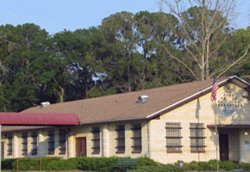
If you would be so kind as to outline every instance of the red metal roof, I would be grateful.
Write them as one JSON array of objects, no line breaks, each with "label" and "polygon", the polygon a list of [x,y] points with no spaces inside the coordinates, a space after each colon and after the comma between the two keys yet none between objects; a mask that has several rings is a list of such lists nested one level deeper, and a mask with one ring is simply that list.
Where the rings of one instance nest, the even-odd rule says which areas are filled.
[{"label": "red metal roof", "polygon": [[80,121],[77,115],[76,114],[72,114],[52,113],[26,113],[20,112],[22,113],[8,112],[0,112],[0,124],[5,125],[79,125],[80,123]]}]

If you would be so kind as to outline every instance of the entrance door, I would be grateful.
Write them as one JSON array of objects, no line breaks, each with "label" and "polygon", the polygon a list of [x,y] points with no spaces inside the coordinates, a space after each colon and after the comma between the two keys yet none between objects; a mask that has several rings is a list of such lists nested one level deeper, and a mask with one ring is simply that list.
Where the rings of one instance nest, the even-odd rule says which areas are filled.
[{"label": "entrance door", "polygon": [[77,157],[82,156],[86,156],[87,155],[86,148],[86,137],[78,137],[80,138],[76,138],[76,155]]},{"label": "entrance door", "polygon": [[228,139],[228,135],[226,134],[220,134],[219,136],[219,140],[220,156],[220,160],[224,161],[229,160],[229,152]]}]

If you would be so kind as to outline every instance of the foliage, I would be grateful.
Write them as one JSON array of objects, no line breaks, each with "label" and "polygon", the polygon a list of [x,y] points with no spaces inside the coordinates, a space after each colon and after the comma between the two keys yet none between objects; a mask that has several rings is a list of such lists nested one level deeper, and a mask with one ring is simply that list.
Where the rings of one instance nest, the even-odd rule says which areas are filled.
[{"label": "foliage", "polygon": [[246,163],[242,162],[239,164],[239,167],[247,171],[249,171],[250,169],[250,163]]},{"label": "foliage", "polygon": [[[51,167],[50,163],[51,164],[55,164],[53,163],[58,162],[65,163],[59,158],[19,158],[21,159],[16,159],[12,164],[13,169],[17,169],[26,171],[37,170],[42,170],[40,169]],[[57,163],[56,165],[58,165]],[[53,167],[52,168],[53,170]]]},{"label": "foliage", "polygon": [[160,164],[156,162],[149,158],[145,157],[139,157],[141,158],[137,158],[136,161],[136,165],[137,167],[146,166],[157,166]]},{"label": "foliage", "polygon": [[[248,29],[239,29],[235,31],[231,38],[231,40],[226,43],[222,50],[221,54],[222,54],[225,56],[234,56],[238,54],[242,54],[245,50],[245,48],[250,42],[250,28],[246,28]],[[230,71],[226,73],[229,75],[235,74],[240,76],[248,81],[250,81],[250,52],[249,52],[244,60],[242,60],[240,64],[237,65]]]},{"label": "foliage", "polygon": [[[218,19],[226,19],[218,12],[195,7],[182,11],[182,15],[191,27],[192,32],[188,34],[194,38],[192,43],[187,43],[188,39],[180,32],[174,32],[172,27],[182,26],[176,15],[160,12],[151,13],[146,11],[142,11],[135,14],[127,12],[119,12],[104,18],[100,26],[72,31],[65,30],[54,35],[49,35],[45,30],[34,24],[30,23],[15,26],[9,25],[0,25],[0,111],[21,111],[27,108],[38,105],[44,101],[49,101],[52,103],[68,101],[113,94],[163,86],[196,80],[188,70],[170,56],[172,55],[180,57],[198,74],[198,69],[193,60],[190,60],[187,50],[187,48],[194,50],[196,46],[200,46],[199,41],[201,34],[201,30],[199,28],[200,14],[204,9],[207,14],[218,14]],[[222,35],[226,39],[216,52],[216,56],[211,58],[210,66],[207,66],[212,73],[218,73],[220,69],[225,63],[230,64],[245,52],[245,47],[249,44],[250,38],[250,28],[234,30],[228,27],[228,23],[212,34],[212,40],[220,41]],[[250,56],[248,52],[247,57],[224,74],[225,75],[230,75],[237,74],[250,82],[249,64]],[[216,45],[210,40],[211,46]]]},{"label": "foliage", "polygon": [[[168,8],[170,12],[176,19],[178,21],[176,25],[169,24],[170,28],[172,25],[172,32],[175,38],[172,45],[165,44],[164,42],[160,42],[164,50],[168,55],[171,58],[190,74],[195,80],[202,80],[209,79],[213,77],[220,77],[230,70],[246,57],[247,54],[250,47],[250,43],[248,41],[243,47],[244,47],[242,51],[235,51],[235,54],[231,51],[236,49],[229,49],[230,53],[228,56],[221,55],[221,50],[224,45],[231,41],[232,35],[230,34],[234,31],[230,26],[229,21],[234,11],[235,0],[204,0],[200,1],[192,0],[187,1],[165,0],[161,0],[163,6]],[[182,53],[175,54],[172,50],[173,48]],[[189,7],[185,10],[181,10],[183,5]],[[242,38],[242,45],[245,43]],[[169,23],[167,18],[165,23]],[[222,63],[218,63],[219,60]]]},{"label": "foliage", "polygon": [[[180,167],[179,164],[181,161],[178,162],[174,164],[163,164],[157,163],[151,160],[146,158],[142,158],[143,161],[151,161],[151,163],[147,164],[148,163],[144,164],[143,163],[140,165],[137,164],[137,168],[135,170],[131,170],[134,172],[149,171],[164,172],[179,171],[177,172],[186,171],[216,171],[217,167],[217,161],[215,160],[211,160],[207,162],[205,162],[199,161],[201,162],[194,161],[187,163],[181,162],[184,164],[183,167]],[[221,170],[225,170],[230,171],[234,169],[238,168],[237,164],[231,161],[218,161],[219,166]],[[238,166],[244,169],[249,169],[249,164],[247,163],[242,163]]]},{"label": "foliage", "polygon": [[142,166],[137,168],[133,170],[130,170],[130,172],[182,172],[183,170],[178,167],[174,165],[162,165],[158,166]]},{"label": "foliage", "polygon": [[118,160],[119,159],[115,157],[105,158],[97,158],[83,157],[85,158],[81,158],[79,162],[79,169],[84,170],[88,170],[99,171],[103,169],[105,169],[105,170],[114,168]]},{"label": "foliage", "polygon": [[[198,162],[194,161],[187,163],[180,161],[173,164],[162,164],[154,161],[149,158],[141,157],[133,159],[128,157],[118,158],[120,157],[108,157],[110,158],[102,157],[82,157],[66,159],[56,158],[42,157],[44,158],[28,158],[12,159],[8,159],[2,160],[2,169],[18,169],[23,171],[42,170],[50,171],[51,170],[57,171],[62,170],[76,170],[76,169],[88,171],[100,171],[107,172],[120,170],[127,169],[132,172],[139,172],[143,171],[148,172],[171,172],[194,171],[216,171],[217,167],[217,160],[211,160],[207,162]],[[250,163],[241,163],[237,164],[231,161],[218,161],[219,166],[220,170],[224,170],[231,171],[236,169],[250,170]],[[180,162],[183,163],[183,166],[179,166]]]},{"label": "foliage", "polygon": [[236,168],[237,166],[234,162],[230,161],[221,161],[220,164],[220,168],[225,170],[230,171]]},{"label": "foliage", "polygon": [[1,168],[4,169],[9,170],[13,169],[12,166],[13,162],[17,160],[15,159],[5,159],[1,160]]},{"label": "foliage", "polygon": [[4,97],[8,99],[8,101],[6,101],[10,106],[3,104],[1,108],[5,110],[19,111],[25,108],[32,106],[40,99],[36,95],[36,90],[40,84],[46,83],[49,79],[49,78],[53,76],[53,72],[50,70],[51,54],[48,50],[49,45],[47,41],[48,35],[46,31],[41,29],[39,26],[32,24],[25,24],[23,25],[19,25],[15,27],[10,25],[2,26],[0,28],[0,45],[1,53],[0,59],[5,69],[4,73],[5,75],[1,83],[2,83],[4,91],[2,92]]},{"label": "foliage", "polygon": [[40,166],[41,162],[40,164],[41,161],[38,159],[25,158],[23,159],[18,159],[12,163],[14,164],[12,165],[14,169],[18,169],[26,171],[33,170],[40,170]]},{"label": "foliage", "polygon": [[[25,158],[17,159],[12,161],[12,169],[17,169],[17,166],[19,170],[29,171],[34,170],[56,170],[54,171],[61,170],[74,170],[79,168],[80,160],[81,162],[80,158],[72,158],[65,160],[67,159],[55,158],[50,158],[45,157],[41,158]],[[8,169],[6,168],[5,168],[3,169]]]},{"label": "foliage", "polygon": [[[203,171],[210,170],[214,170],[216,169],[216,163],[214,167],[214,163],[211,161],[210,160],[207,164],[207,162],[199,162],[193,161],[189,163],[186,163],[184,166],[186,170],[194,170]],[[211,164],[210,163],[210,162],[213,163]],[[209,165],[213,165],[211,166]],[[215,169],[214,168],[215,166]]]}]

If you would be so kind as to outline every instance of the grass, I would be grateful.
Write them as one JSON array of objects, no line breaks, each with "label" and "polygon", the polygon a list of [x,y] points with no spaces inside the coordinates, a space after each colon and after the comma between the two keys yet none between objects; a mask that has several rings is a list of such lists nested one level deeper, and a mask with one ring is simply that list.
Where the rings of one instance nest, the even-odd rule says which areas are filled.
[{"label": "grass", "polygon": [[[54,171],[44,171],[46,170],[42,171],[44,170],[40,171],[39,170],[37,171],[23,171],[19,170],[19,172],[85,172],[81,170],[68,170]],[[14,172],[18,171],[14,169],[12,170],[1,170],[1,172]],[[92,172],[90,171],[89,171],[87,172]]]}]

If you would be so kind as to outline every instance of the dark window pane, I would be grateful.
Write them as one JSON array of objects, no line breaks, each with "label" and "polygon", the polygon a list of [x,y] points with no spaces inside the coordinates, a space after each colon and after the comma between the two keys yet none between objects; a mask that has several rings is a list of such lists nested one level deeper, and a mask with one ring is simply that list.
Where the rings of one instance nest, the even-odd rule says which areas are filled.
[{"label": "dark window pane", "polygon": [[140,153],[142,149],[141,134],[141,124],[133,124],[132,127],[133,136],[132,137],[133,143],[133,147],[132,145],[133,150],[132,152],[136,153]]},{"label": "dark window pane", "polygon": [[7,155],[12,155],[13,153],[13,135],[12,134],[8,134],[7,137]]},{"label": "dark window pane", "polygon": [[117,135],[117,139],[116,137],[117,143],[117,148],[116,146],[117,153],[124,153],[125,151],[125,126],[123,125],[119,125],[116,127]]},{"label": "dark window pane", "polygon": [[38,136],[37,132],[32,132],[31,135],[32,139],[31,146],[32,144],[31,151],[32,156],[33,155],[37,155],[37,151],[38,141]]},{"label": "dark window pane", "polygon": [[204,124],[204,123],[190,123],[190,142],[191,152],[205,152],[205,136],[204,129],[205,131]]},{"label": "dark window pane", "polygon": [[28,133],[23,133],[22,136],[22,155],[26,156],[28,153]]},{"label": "dark window pane", "polygon": [[59,130],[59,154],[65,154],[66,152],[66,130],[61,130],[63,129]]},{"label": "dark window pane", "polygon": [[174,123],[170,122],[172,123],[166,123],[166,142],[167,152],[170,153],[174,153],[181,152],[182,150],[181,137],[182,139],[181,134],[181,124],[179,123]]},{"label": "dark window pane", "polygon": [[49,155],[53,155],[55,152],[55,132],[53,131],[49,131],[48,134],[48,153]]},{"label": "dark window pane", "polygon": [[100,128],[98,127],[94,127],[92,128],[93,140],[92,138],[93,145],[92,150],[92,154],[99,154],[100,152]]}]

